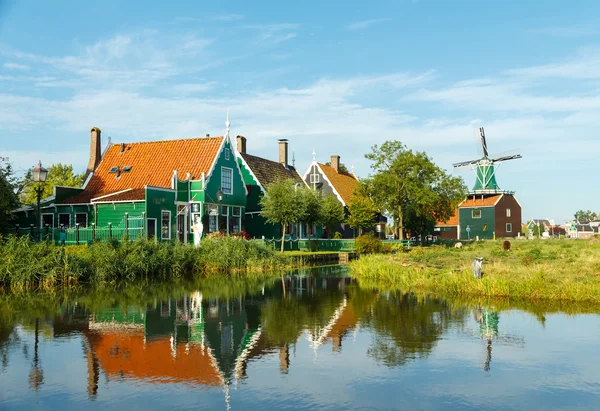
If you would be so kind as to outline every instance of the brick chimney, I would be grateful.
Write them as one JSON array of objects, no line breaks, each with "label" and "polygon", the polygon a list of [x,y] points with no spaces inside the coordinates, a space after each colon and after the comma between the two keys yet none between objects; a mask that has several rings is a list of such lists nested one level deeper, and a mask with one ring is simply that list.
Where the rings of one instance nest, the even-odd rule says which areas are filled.
[{"label": "brick chimney", "polygon": [[340,171],[340,156],[338,155],[332,155],[331,158],[331,166],[338,174]]},{"label": "brick chimney", "polygon": [[288,168],[288,140],[286,139],[279,139],[279,163],[283,165],[286,168]]},{"label": "brick chimney", "polygon": [[246,154],[246,150],[247,140],[244,136],[239,135],[236,137],[236,141],[237,151],[242,154]]},{"label": "brick chimney", "polygon": [[99,164],[101,160],[101,131],[98,127],[93,127],[90,132],[90,155],[86,173],[86,175],[92,172],[96,169]]}]

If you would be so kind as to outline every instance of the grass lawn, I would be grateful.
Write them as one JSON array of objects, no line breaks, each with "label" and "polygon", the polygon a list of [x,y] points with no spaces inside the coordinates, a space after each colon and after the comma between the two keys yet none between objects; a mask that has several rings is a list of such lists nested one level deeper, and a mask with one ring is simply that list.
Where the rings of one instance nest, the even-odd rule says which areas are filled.
[{"label": "grass lawn", "polygon": [[[351,263],[351,275],[359,280],[362,286],[377,288],[447,295],[477,297],[507,297],[525,299],[575,301],[600,303],[600,240],[517,240],[511,241],[511,251],[504,251],[500,240],[465,243],[462,250],[444,246],[415,247],[410,252],[392,255],[367,255]],[[484,257],[483,279],[475,279],[472,274],[471,263],[475,257]]]}]

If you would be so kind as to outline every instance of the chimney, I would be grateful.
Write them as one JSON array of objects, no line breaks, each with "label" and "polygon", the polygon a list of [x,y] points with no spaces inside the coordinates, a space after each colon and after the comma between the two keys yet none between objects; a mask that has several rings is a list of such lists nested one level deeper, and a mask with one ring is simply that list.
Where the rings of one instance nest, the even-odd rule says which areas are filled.
[{"label": "chimney", "polygon": [[339,170],[340,164],[340,156],[338,155],[332,155],[331,158],[331,167],[338,173],[340,172],[340,168]]},{"label": "chimney", "polygon": [[238,135],[236,138],[237,147],[237,151],[242,154],[246,154],[246,147],[247,139],[243,136]]},{"label": "chimney", "polygon": [[279,139],[279,163],[283,165],[286,168],[288,168],[288,140],[286,139]]},{"label": "chimney", "polygon": [[95,171],[101,160],[101,131],[98,127],[93,127],[90,132],[90,155],[86,175],[90,173]]}]

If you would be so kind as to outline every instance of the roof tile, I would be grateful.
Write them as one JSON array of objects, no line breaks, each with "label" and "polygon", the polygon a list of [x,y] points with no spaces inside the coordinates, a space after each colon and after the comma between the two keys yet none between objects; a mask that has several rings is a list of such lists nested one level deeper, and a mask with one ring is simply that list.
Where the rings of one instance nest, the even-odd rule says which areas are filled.
[{"label": "roof tile", "polygon": [[352,174],[341,173],[336,171],[333,167],[324,164],[318,163],[319,166],[327,178],[342,198],[344,202],[347,205],[353,195],[355,189],[358,187],[359,183],[358,179]]},{"label": "roof tile", "polygon": [[263,187],[274,182],[287,179],[291,179],[299,183],[303,183],[302,179],[294,167],[290,166],[286,169],[280,162],[273,161],[244,153],[241,153],[241,155]]},{"label": "roof tile", "polygon": [[[147,185],[159,187],[170,188],[173,171],[177,170],[180,176],[190,173],[192,179],[200,179],[203,172],[208,173],[223,141],[223,137],[212,137],[148,142],[117,144],[110,145],[84,191],[61,202],[68,204],[89,203],[91,199],[129,189],[135,189],[130,192],[119,194],[115,197],[124,200],[136,200],[145,198],[142,189]],[[112,167],[118,167],[120,171],[119,177],[114,173],[109,172]],[[131,166],[130,172],[122,172],[125,166]],[[111,196],[112,201],[117,201]]]},{"label": "roof tile", "polygon": [[482,200],[481,195],[476,195],[474,199],[473,196],[470,196],[462,202],[459,206],[459,208],[470,207],[487,207],[495,205],[502,195],[503,194],[497,194],[489,196],[484,196]]}]

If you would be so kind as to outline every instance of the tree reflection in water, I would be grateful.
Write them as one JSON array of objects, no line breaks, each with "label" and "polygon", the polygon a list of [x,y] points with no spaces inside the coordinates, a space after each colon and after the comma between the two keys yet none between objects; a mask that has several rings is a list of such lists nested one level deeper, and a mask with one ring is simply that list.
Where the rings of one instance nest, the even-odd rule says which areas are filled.
[{"label": "tree reflection in water", "polygon": [[372,327],[376,331],[373,346],[369,348],[368,355],[387,366],[401,366],[414,359],[428,356],[451,323],[464,323],[468,312],[462,309],[454,310],[441,300],[437,299],[419,299],[413,295],[394,293],[386,293],[378,297],[371,309],[365,317],[365,325]]}]

